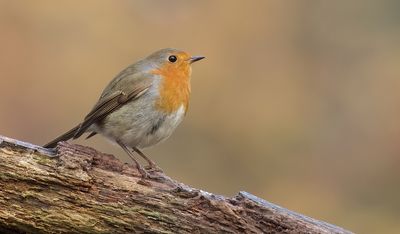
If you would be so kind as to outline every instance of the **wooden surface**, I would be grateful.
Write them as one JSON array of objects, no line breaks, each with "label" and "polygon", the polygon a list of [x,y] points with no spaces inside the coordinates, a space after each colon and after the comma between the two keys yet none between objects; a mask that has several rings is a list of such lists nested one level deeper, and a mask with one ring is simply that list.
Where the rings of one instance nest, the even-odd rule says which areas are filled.
[{"label": "wooden surface", "polygon": [[151,172],[151,175],[158,178],[142,181],[136,169],[117,160],[114,156],[102,153],[90,148],[63,142],[59,144],[56,150],[48,150],[41,147],[0,136],[0,233],[165,233],[352,233],[339,227],[307,217],[280,207],[245,192],[240,192],[232,198],[215,195],[189,187],[173,180],[161,172]]}]

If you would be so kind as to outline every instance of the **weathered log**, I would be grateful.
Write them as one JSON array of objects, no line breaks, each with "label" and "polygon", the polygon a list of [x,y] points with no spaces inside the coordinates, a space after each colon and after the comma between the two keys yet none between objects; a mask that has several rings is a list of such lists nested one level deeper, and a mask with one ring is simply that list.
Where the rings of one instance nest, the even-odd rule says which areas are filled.
[{"label": "weathered log", "polygon": [[265,201],[246,192],[241,192],[232,199],[192,188],[177,182],[158,171],[150,172],[154,179],[142,180],[135,168],[119,161],[114,156],[102,153],[90,148],[63,142],[54,150],[50,150],[23,142],[0,136],[0,233],[165,233],[352,233],[339,227],[301,215]]}]

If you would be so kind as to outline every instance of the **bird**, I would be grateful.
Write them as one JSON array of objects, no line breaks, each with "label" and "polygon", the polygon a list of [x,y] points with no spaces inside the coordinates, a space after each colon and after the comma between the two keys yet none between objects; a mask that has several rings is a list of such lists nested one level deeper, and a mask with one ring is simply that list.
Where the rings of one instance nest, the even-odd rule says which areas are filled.
[{"label": "bird", "polygon": [[172,48],[165,48],[155,52],[122,70],[104,89],[97,102],[91,110],[78,125],[43,146],[45,148],[55,148],[59,142],[79,138],[85,133],[89,133],[86,139],[98,134],[102,135],[121,147],[130,157],[143,178],[149,178],[149,174],[135,158],[134,152],[147,161],[149,169],[159,169],[155,163],[140,150],[152,146],[153,146],[167,139],[182,121],[188,110],[191,87],[190,83],[192,70],[192,64],[205,58],[204,56],[192,56],[184,51]]}]

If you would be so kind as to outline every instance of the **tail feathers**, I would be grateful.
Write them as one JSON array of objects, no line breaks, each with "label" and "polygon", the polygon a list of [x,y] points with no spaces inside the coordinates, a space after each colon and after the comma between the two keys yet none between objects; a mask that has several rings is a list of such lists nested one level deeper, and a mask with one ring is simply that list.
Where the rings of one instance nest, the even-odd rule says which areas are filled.
[{"label": "tail feathers", "polygon": [[67,132],[60,136],[48,143],[43,146],[45,148],[54,148],[56,147],[58,142],[62,141],[66,141],[74,137],[77,131],[80,127],[80,125],[77,125],[77,126],[73,128]]},{"label": "tail feathers", "polygon": [[96,132],[92,132],[84,139],[88,139],[92,137],[98,133]]}]

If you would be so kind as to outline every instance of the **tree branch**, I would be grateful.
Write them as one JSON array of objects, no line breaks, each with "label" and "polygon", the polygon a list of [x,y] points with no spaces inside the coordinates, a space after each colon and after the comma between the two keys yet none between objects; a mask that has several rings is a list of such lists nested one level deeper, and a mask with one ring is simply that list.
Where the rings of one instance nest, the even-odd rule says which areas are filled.
[{"label": "tree branch", "polygon": [[59,144],[56,150],[50,150],[23,142],[0,136],[0,233],[142,233],[310,233],[352,233],[339,227],[298,214],[258,198],[246,192],[241,192],[233,198],[224,197],[189,187],[173,180],[160,172],[150,172],[156,179],[142,181],[136,169],[117,160],[114,156],[102,153],[90,148],[64,142]]}]

